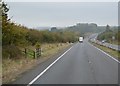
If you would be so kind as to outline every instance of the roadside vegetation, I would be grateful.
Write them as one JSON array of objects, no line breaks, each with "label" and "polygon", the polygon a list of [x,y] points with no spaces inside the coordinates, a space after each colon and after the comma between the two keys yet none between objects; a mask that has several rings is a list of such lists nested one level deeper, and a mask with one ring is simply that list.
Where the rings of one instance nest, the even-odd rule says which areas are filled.
[{"label": "roadside vegetation", "polygon": [[[20,59],[13,59],[15,60],[11,59],[3,59],[3,65],[2,63],[3,69],[3,71],[2,78],[3,76],[2,80],[3,78],[3,83],[8,83],[13,81],[17,79],[23,72],[28,71],[30,71],[28,70],[43,62],[52,57],[56,54],[56,55],[61,52],[62,52],[62,50],[70,46],[72,44],[66,43],[50,43],[48,44],[44,44],[40,47],[43,49],[42,52],[42,56],[36,59],[28,58],[23,57],[25,56],[21,56]],[[30,48],[32,49],[35,48],[31,46]]]},{"label": "roadside vegetation", "polygon": [[76,36],[77,35],[73,33],[75,32],[70,31],[54,32],[48,30],[40,31],[34,29],[28,28],[19,24],[17,24],[13,22],[10,21],[10,19],[8,19],[7,11],[8,13],[9,9],[7,7],[7,5],[3,3],[2,7],[3,11],[2,18],[2,38],[3,54],[3,59],[6,58],[15,59],[20,58],[21,53],[19,49],[19,47],[34,46],[37,44],[35,43],[39,43],[40,45],[46,43],[58,43],[75,42],[77,40]]},{"label": "roadside vegetation", "polygon": [[[11,80],[13,81],[15,77],[16,77],[20,74],[31,68],[41,62],[44,61],[53,55],[68,47],[72,43],[76,42],[79,35],[79,34],[74,32],[65,30],[57,31],[44,30],[40,31],[33,28],[29,28],[25,26],[23,26],[19,24],[17,24],[11,21],[12,20],[8,18],[8,14],[7,14],[9,10],[6,3],[2,3],[1,8],[3,12],[2,13],[2,59],[3,65],[2,63],[3,72],[2,70],[3,74],[2,79],[3,79],[3,83],[7,83],[11,81]],[[22,53],[21,49],[28,48],[32,50],[35,50],[37,45],[38,46],[39,46],[42,51],[41,52],[42,55],[37,59],[30,58],[28,55],[27,57]]]},{"label": "roadside vegetation", "polygon": [[120,27],[116,28],[114,27],[110,27],[108,24],[106,27],[106,30],[100,34],[98,35],[97,39],[101,41],[104,40],[109,43],[114,44],[120,45]]}]

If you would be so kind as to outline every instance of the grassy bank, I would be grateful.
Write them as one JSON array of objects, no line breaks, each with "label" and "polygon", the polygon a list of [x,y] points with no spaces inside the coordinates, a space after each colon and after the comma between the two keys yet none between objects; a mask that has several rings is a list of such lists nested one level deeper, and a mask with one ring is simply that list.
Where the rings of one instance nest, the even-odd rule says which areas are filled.
[{"label": "grassy bank", "polygon": [[106,47],[104,46],[102,46],[98,44],[91,42],[89,43],[91,43],[95,46],[99,48],[109,54],[117,59],[120,59],[120,52],[117,51]]},{"label": "grassy bank", "polygon": [[[15,80],[16,78],[17,77],[22,73],[28,70],[29,69],[30,69],[40,63],[46,60],[51,57],[51,56],[56,54],[62,50],[66,48],[71,44],[68,43],[54,43],[50,44],[44,44],[41,46],[42,50],[42,56],[40,58],[36,59],[22,57],[19,59],[14,60],[10,59],[3,59],[3,66],[2,64],[3,68],[3,73],[2,80],[3,78],[3,83],[8,83]],[[29,48],[34,50],[34,47],[30,46],[28,46]]]},{"label": "grassy bank", "polygon": [[120,41],[119,43],[117,39],[116,41],[110,41],[109,43],[117,45],[120,45]]}]

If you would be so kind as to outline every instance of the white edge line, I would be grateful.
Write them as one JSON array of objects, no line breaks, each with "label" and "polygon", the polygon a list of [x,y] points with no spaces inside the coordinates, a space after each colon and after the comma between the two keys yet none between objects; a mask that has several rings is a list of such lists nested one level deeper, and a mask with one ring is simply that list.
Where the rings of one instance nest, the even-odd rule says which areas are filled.
[{"label": "white edge line", "polygon": [[73,46],[70,48],[60,56],[52,63],[43,71],[36,77],[26,86],[30,86],[32,84],[39,78],[51,67],[62,57],[69,51],[71,50]]},{"label": "white edge line", "polygon": [[91,45],[95,48],[102,52],[103,53],[110,57],[115,61],[119,63],[120,63],[120,61],[119,61],[110,55],[99,48],[98,48],[90,43],[89,44]]}]

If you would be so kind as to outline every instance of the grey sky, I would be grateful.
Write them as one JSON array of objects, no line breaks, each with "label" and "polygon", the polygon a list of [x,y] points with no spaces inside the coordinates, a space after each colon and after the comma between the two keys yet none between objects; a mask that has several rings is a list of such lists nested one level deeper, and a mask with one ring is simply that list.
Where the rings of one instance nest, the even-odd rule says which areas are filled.
[{"label": "grey sky", "polygon": [[118,9],[117,2],[73,2],[75,3],[71,2],[51,2],[10,2],[9,1],[8,6],[10,6],[9,17],[13,16],[12,21],[14,21],[17,23],[22,24],[29,27],[49,26],[53,26],[62,27],[72,25],[73,25],[79,22],[82,23],[96,23],[99,25],[104,25],[108,24],[113,26],[118,24]]}]

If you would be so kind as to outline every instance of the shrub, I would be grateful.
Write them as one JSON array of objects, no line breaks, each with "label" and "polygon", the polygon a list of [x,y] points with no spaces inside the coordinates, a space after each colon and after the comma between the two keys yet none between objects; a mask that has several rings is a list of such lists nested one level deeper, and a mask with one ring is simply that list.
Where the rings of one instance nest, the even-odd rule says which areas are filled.
[{"label": "shrub", "polygon": [[11,45],[7,46],[3,46],[2,53],[3,59],[7,58],[11,59],[15,59],[19,58],[20,54],[21,56],[21,51],[14,45]]}]

